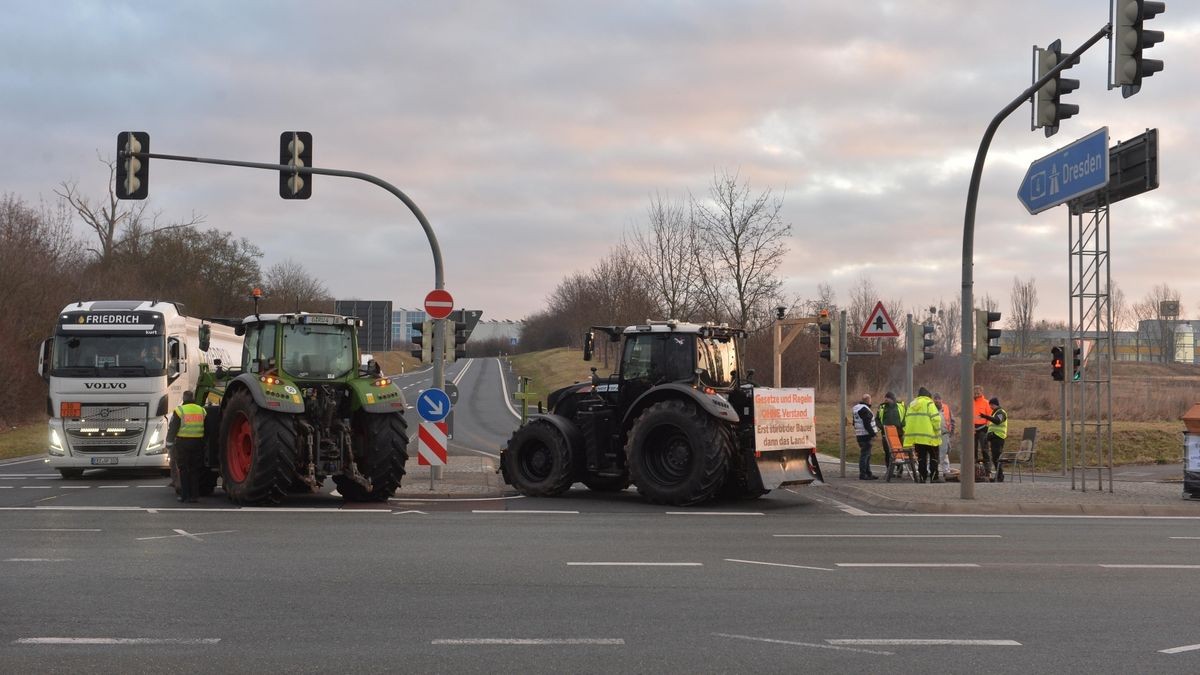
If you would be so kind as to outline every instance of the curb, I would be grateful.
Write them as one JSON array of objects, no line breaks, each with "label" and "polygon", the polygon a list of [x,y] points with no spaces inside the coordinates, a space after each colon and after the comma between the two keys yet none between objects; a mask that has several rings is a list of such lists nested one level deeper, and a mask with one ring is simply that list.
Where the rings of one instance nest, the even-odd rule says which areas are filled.
[{"label": "curb", "polygon": [[1193,517],[1200,518],[1200,504],[1195,503],[1174,505],[1160,504],[1065,504],[1026,502],[1015,502],[1003,503],[970,501],[964,500],[953,502],[948,501],[930,502],[902,500],[887,497],[855,486],[826,483],[827,487],[840,495],[867,505],[907,512],[959,515],[974,515],[978,514],[995,515],[1101,516]]}]

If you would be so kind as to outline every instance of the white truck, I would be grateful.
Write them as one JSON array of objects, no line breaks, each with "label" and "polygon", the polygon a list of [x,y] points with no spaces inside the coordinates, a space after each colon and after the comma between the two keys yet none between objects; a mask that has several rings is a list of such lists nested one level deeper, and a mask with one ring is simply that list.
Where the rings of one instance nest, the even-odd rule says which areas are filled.
[{"label": "white truck", "polygon": [[[68,305],[59,313],[53,336],[42,342],[39,358],[39,372],[49,385],[47,408],[49,423],[47,464],[66,478],[78,478],[89,468],[155,468],[170,472],[165,439],[171,411],[181,403],[183,391],[195,389],[202,365],[238,364],[242,342],[232,328],[183,315],[179,304],[155,300],[83,301]],[[207,352],[200,349],[200,326],[205,325],[210,338]]]}]

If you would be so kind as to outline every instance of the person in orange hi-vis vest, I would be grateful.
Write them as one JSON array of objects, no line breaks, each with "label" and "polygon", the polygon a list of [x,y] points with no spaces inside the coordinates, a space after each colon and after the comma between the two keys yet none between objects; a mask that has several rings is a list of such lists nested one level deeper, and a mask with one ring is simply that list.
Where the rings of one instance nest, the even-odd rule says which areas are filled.
[{"label": "person in orange hi-vis vest", "polygon": [[987,436],[988,418],[991,414],[991,407],[985,395],[982,386],[975,386],[973,391],[974,395],[973,402],[973,411],[974,415],[973,424],[975,432],[975,458],[978,462],[981,455],[986,459],[988,447]]}]

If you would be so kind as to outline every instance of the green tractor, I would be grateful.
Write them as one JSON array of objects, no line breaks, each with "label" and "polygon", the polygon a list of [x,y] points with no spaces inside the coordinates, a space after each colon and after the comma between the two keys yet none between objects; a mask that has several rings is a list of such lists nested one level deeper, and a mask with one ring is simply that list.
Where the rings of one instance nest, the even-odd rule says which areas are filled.
[{"label": "green tractor", "polygon": [[396,385],[383,375],[375,362],[361,367],[357,336],[362,321],[352,317],[301,312],[288,314],[254,314],[234,326],[243,341],[240,368],[227,370],[217,367],[212,378],[204,378],[196,396],[199,402],[220,401],[220,407],[210,406],[210,427],[209,478],[202,481],[201,489],[214,484],[217,470],[229,500],[241,504],[278,503],[288,492],[316,492],[330,476],[346,501],[384,501],[393,495],[405,473],[408,440],[404,396]]}]

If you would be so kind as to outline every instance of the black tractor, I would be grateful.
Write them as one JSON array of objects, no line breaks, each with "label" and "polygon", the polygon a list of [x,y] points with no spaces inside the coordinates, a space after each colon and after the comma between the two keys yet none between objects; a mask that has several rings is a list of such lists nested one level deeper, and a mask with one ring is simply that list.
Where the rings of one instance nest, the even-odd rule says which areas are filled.
[{"label": "black tractor", "polygon": [[516,431],[501,454],[501,470],[505,481],[527,496],[559,496],[579,482],[596,491],[622,491],[631,484],[651,503],[691,506],[719,496],[754,499],[779,486],[810,483],[820,477],[812,448],[755,451],[754,385],[743,372],[739,354],[745,331],[729,327],[665,321],[631,326],[595,326],[585,335],[584,360],[591,360],[596,330],[605,333],[611,342],[623,341],[617,373],[601,378],[593,367],[591,383],[579,383],[554,391],[547,398],[548,412],[531,415],[529,422]]}]

